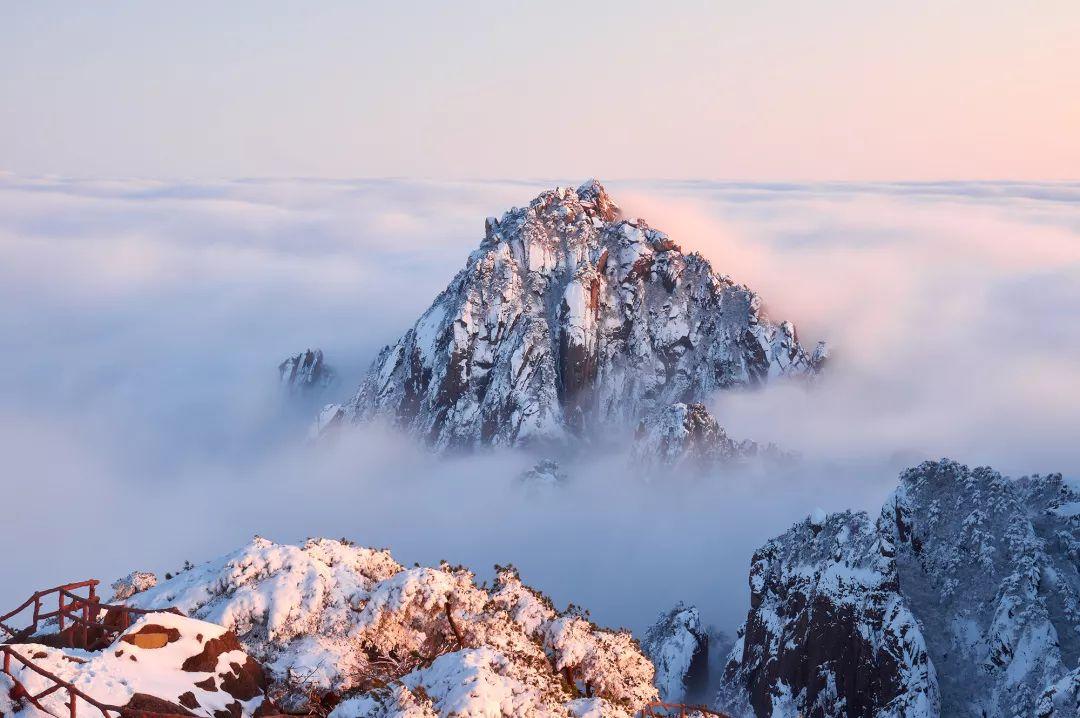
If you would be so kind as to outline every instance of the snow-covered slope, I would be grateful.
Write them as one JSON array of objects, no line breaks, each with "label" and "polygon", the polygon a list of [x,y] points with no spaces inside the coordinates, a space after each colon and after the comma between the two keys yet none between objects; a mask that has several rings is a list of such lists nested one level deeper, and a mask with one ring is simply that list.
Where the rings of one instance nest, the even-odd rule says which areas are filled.
[{"label": "snow-covered slope", "polygon": [[1080,492],[1058,474],[1011,480],[988,468],[971,469],[947,459],[907,470],[874,524],[865,514],[842,513],[806,520],[756,552],[751,571],[751,609],[728,664],[718,703],[737,714],[826,716],[856,708],[858,715],[950,716],[988,718],[1076,715],[1080,668]]},{"label": "snow-covered slope", "polygon": [[686,699],[688,695],[698,695],[708,682],[709,637],[702,628],[699,613],[695,606],[685,606],[680,603],[670,611],[660,615],[657,621],[647,632],[642,642],[642,648],[652,660],[656,668],[656,684],[662,700],[669,702],[694,702]]},{"label": "snow-covered slope", "polygon": [[[142,617],[104,650],[92,653],[77,649],[61,649],[35,644],[16,645],[14,649],[47,671],[70,683],[99,702],[131,709],[212,718],[243,718],[277,710],[263,711],[265,681],[261,667],[246,654],[233,634],[220,626],[170,613],[158,613]],[[9,699],[10,679],[0,673],[0,716],[16,716],[20,718],[50,718],[69,715],[66,690],[57,691],[40,700],[47,713],[42,713],[27,701]],[[38,694],[54,685],[51,681],[13,660],[12,672],[31,694]],[[76,713],[81,716],[101,715],[99,711],[81,698],[76,698]]]},{"label": "snow-covered slope", "polygon": [[485,237],[464,268],[401,339],[381,352],[355,396],[334,415],[351,422],[382,415],[443,449],[558,441],[615,427],[633,429],[640,420],[675,403],[700,401],[716,389],[759,384],[779,376],[814,374],[826,358],[823,344],[811,353],[802,349],[792,323],[770,321],[757,294],[718,273],[699,254],[684,254],[672,240],[639,219],[624,218],[603,187],[593,179],[577,189],[560,188],[542,193],[526,207],[512,209],[500,219],[487,219]]},{"label": "snow-covered slope", "polygon": [[313,692],[332,704],[343,696],[350,698],[337,707],[339,717],[426,715],[561,715],[590,710],[596,715],[626,717],[656,696],[653,667],[628,632],[602,629],[575,612],[558,612],[543,595],[523,585],[514,569],[500,569],[491,590],[478,586],[470,572],[460,567],[403,568],[385,551],[364,548],[335,540],[313,539],[301,547],[280,545],[258,538],[238,551],[191,569],[130,598],[130,604],[145,607],[175,606],[191,615],[234,630],[247,650],[265,663],[280,703],[285,707],[301,707]]}]

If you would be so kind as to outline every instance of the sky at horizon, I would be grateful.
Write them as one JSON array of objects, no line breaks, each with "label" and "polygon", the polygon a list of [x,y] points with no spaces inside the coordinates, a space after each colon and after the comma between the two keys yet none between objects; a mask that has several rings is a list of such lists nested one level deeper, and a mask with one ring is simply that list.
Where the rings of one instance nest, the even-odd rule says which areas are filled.
[{"label": "sky at horizon", "polygon": [[572,7],[538,3],[467,2],[443,5],[356,2],[288,3],[3,3],[0,14],[0,169],[24,175],[175,177],[503,177],[702,178],[754,180],[1078,179],[1080,169],[1080,3],[1064,0],[1027,3],[959,0],[931,3],[765,2],[677,3],[597,2]]}]

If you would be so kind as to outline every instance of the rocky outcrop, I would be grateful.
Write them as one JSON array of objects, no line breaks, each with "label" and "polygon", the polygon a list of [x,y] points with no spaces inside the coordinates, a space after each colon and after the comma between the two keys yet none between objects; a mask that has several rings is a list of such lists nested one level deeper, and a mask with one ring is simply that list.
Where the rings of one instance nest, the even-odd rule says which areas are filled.
[{"label": "rocky outcrop", "polygon": [[686,606],[680,603],[667,613],[661,614],[657,621],[647,632],[642,642],[642,648],[653,662],[656,669],[656,685],[662,700],[676,703],[697,702],[696,698],[704,693],[708,681],[709,637],[702,627],[697,607]]},{"label": "rocky outcrop", "polygon": [[320,349],[308,349],[281,362],[278,367],[281,387],[290,394],[305,394],[331,387],[336,381],[336,372],[325,363],[323,353]]},{"label": "rocky outcrop", "polygon": [[558,462],[551,459],[544,459],[539,462],[529,469],[521,473],[519,477],[519,483],[527,492],[547,492],[565,485],[567,478],[566,474],[562,471]]},{"label": "rocky outcrop", "polygon": [[153,572],[133,571],[110,585],[113,590],[113,596],[110,602],[116,602],[129,598],[135,594],[153,587],[157,584],[157,577]]},{"label": "rocky outcrop", "polygon": [[751,573],[751,610],[727,665],[718,704],[735,714],[791,716],[872,715],[991,717],[1071,715],[1076,703],[1080,654],[1080,492],[1058,474],[1011,480],[988,468],[973,469],[944,459],[907,470],[874,523],[862,512],[812,517],[767,544],[754,555]]},{"label": "rocky outcrop", "polygon": [[775,463],[787,463],[795,460],[795,454],[783,450],[773,444],[762,445],[750,440],[734,441],[701,403],[686,404],[676,403],[652,414],[640,422],[635,437],[631,455],[636,466],[657,469],[710,468],[758,459]]},{"label": "rocky outcrop", "polygon": [[881,535],[865,513],[845,513],[809,518],[755,552],[750,573],[751,609],[737,639],[724,673],[724,683],[716,702],[721,709],[736,715],[818,718],[838,716],[937,716],[938,694],[936,679],[919,626],[900,593],[893,544]]},{"label": "rocky outcrop", "polygon": [[459,274],[404,336],[381,352],[354,397],[339,409],[344,422],[384,416],[442,449],[564,441],[612,430],[633,429],[642,419],[673,404],[700,401],[717,389],[760,384],[780,376],[805,376],[815,373],[826,359],[823,345],[813,352],[803,350],[792,323],[769,320],[757,295],[718,272],[699,254],[685,254],[673,240],[639,219],[622,218],[617,205],[598,182],[592,180],[576,190],[561,188],[543,193],[527,206],[487,220],[484,239]]},{"label": "rocky outcrop", "polygon": [[[236,552],[184,572],[131,599],[131,604],[146,607],[173,606],[232,630],[246,650],[266,664],[272,693],[284,708],[335,708],[336,716],[566,715],[585,705],[597,715],[628,717],[657,695],[653,683],[654,669],[628,632],[602,629],[574,610],[557,611],[543,595],[523,584],[514,569],[499,567],[493,587],[478,586],[472,573],[458,566],[404,568],[386,552],[326,539],[309,540],[303,547],[280,545],[259,538]],[[214,652],[230,648],[227,644],[214,647]]]},{"label": "rocky outcrop", "polygon": [[[97,653],[35,644],[19,645],[18,650],[40,667],[76,687],[103,704],[121,706],[132,711],[150,711],[205,718],[242,718],[277,713],[265,695],[266,682],[261,666],[248,655],[231,632],[218,625],[167,612],[142,616],[110,646]],[[0,716],[18,715],[22,718],[49,718],[53,715],[69,715],[66,691],[58,691],[40,699],[47,713],[42,713],[28,702],[9,699],[7,709],[0,698]],[[15,677],[33,695],[55,685],[48,679],[13,660],[12,669]],[[74,710],[80,715],[94,715],[98,710],[79,697]]]},{"label": "rocky outcrop", "polygon": [[1076,569],[1080,549],[1080,494],[1058,474],[1026,477],[1015,482],[986,467],[972,469],[952,461],[928,462],[902,473],[899,488],[882,509],[881,530],[895,541],[901,581],[910,606],[924,626],[929,652],[941,680],[942,715],[1001,717],[1034,714],[1045,690],[1080,664],[1080,575]]}]

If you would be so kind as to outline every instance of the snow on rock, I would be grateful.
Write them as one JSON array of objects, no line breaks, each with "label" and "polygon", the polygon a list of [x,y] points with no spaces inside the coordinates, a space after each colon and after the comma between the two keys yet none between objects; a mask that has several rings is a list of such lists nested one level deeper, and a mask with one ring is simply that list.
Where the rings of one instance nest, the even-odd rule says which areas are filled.
[{"label": "snow on rock", "polygon": [[640,219],[621,219],[618,206],[595,179],[576,189],[560,188],[542,193],[527,206],[486,221],[484,239],[455,278],[403,337],[380,353],[353,398],[342,407],[345,420],[353,422],[385,416],[441,449],[557,442],[611,428],[634,427],[641,420],[678,402],[699,401],[718,389],[760,384],[780,376],[814,375],[828,356],[823,344],[810,355],[800,346],[793,324],[771,322],[754,292],[719,274],[699,254],[684,254],[675,242]]},{"label": "snow on rock", "polygon": [[1039,718],[1074,718],[1080,715],[1080,668],[1077,668],[1046,689],[1036,705],[1033,715]]},{"label": "snow on rock", "polygon": [[146,607],[172,606],[235,631],[248,651],[266,664],[278,702],[285,708],[303,708],[313,692],[330,705],[345,697],[335,710],[335,716],[568,715],[573,701],[592,697],[604,715],[627,716],[655,697],[652,666],[628,632],[602,629],[575,612],[558,612],[544,595],[524,585],[513,568],[499,568],[491,590],[477,585],[471,572],[456,566],[402,568],[388,553],[335,540],[311,539],[303,547],[279,545],[258,537],[248,545],[217,560],[193,568],[131,599],[130,604]]},{"label": "snow on rock", "polygon": [[773,444],[762,446],[751,440],[736,441],[728,437],[724,430],[701,403],[686,404],[679,402],[651,414],[639,423],[631,455],[635,465],[669,470],[685,467],[706,468],[758,458],[782,462],[791,460],[794,455],[780,449]]},{"label": "snow on rock", "polygon": [[898,490],[886,503],[881,514],[882,531],[895,542],[901,583],[911,606],[925,628],[928,649],[941,681],[942,715],[1001,717],[1033,715],[1046,689],[1080,664],[1080,576],[1076,564],[1080,542],[1080,519],[1060,514],[1060,508],[1080,500],[1080,495],[1057,474],[1027,477],[1013,481],[986,467],[971,469],[952,460],[926,463],[902,473]]},{"label": "snow on rock", "polygon": [[[77,649],[60,649],[32,643],[17,645],[14,649],[35,663],[102,703],[131,709],[213,718],[254,716],[272,712],[264,694],[265,680],[262,669],[243,649],[234,634],[218,625],[170,613],[153,613],[139,618],[106,649],[93,653]],[[0,715],[40,718],[69,715],[66,691],[57,691],[39,700],[48,713],[43,714],[26,701],[12,701],[4,689],[6,676],[0,676]],[[12,672],[31,694],[37,694],[55,684],[13,660]],[[75,698],[78,715],[95,715],[98,710],[80,698]]]},{"label": "snow on rock", "polygon": [[892,543],[881,536],[866,513],[834,513],[818,524],[808,518],[754,553],[750,572],[751,608],[729,657],[716,701],[719,708],[735,716],[822,717],[840,715],[920,718],[938,715],[938,685],[920,626],[901,595]]},{"label": "snow on rock", "polygon": [[661,614],[656,623],[648,630],[642,643],[642,648],[656,666],[656,684],[662,700],[669,702],[695,702],[686,699],[687,695],[698,695],[708,682],[708,660],[709,642],[708,635],[702,628],[697,607],[687,607],[680,603],[667,613]]},{"label": "snow on rock", "polygon": [[519,482],[527,491],[541,493],[550,491],[564,485],[567,480],[566,474],[562,471],[558,462],[551,459],[543,459],[531,468],[523,472],[519,477]]},{"label": "snow on rock", "polygon": [[323,353],[320,349],[308,350],[289,357],[280,363],[278,367],[281,387],[292,394],[302,393],[330,387],[336,382],[336,372],[325,363]]},{"label": "snow on rock", "polygon": [[110,602],[116,602],[129,598],[135,594],[146,590],[153,587],[157,584],[157,578],[155,574],[151,572],[133,571],[126,576],[119,579],[110,585],[114,593]]},{"label": "snow on rock", "polygon": [[845,706],[849,714],[997,718],[1074,715],[1080,688],[1080,511],[1080,492],[1058,474],[1009,479],[987,467],[971,469],[948,459],[905,470],[875,524],[864,514],[816,514],[755,552],[750,578],[751,611],[730,656],[718,702],[735,715],[827,716]]}]

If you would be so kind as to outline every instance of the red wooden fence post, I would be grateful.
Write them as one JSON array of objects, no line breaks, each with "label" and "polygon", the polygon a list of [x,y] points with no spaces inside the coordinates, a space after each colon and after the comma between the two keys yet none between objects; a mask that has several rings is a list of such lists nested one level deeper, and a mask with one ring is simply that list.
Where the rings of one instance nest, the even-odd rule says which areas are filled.
[{"label": "red wooden fence post", "polygon": [[59,631],[61,634],[64,630],[65,625],[64,604],[64,595],[62,591],[58,593],[58,606],[59,611],[58,613]]},{"label": "red wooden fence post", "polygon": [[70,718],[76,718],[76,699],[75,694],[72,688],[68,688],[69,702],[69,714]]},{"label": "red wooden fence post", "polygon": [[10,675],[10,662],[11,656],[9,651],[5,650],[4,649],[3,672]]}]

